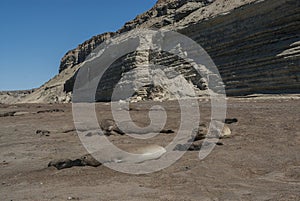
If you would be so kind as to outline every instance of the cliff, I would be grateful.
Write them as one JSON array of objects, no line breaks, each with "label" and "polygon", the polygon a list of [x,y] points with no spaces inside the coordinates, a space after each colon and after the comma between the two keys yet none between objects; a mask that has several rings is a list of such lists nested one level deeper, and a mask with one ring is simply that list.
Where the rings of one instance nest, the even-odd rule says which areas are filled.
[{"label": "cliff", "polygon": [[33,93],[36,89],[32,89],[30,90],[26,90],[8,91],[0,91],[0,104],[12,104],[20,102],[26,97]]},{"label": "cliff", "polygon": [[224,13],[212,19],[191,25],[179,31],[198,42],[209,54],[213,59],[218,68],[226,87],[226,91],[227,95],[240,95],[258,93],[300,93],[300,87],[300,2],[291,0],[280,1],[276,0],[266,0],[243,6],[228,13]]},{"label": "cliff", "polygon": [[86,41],[82,44],[81,44],[75,49],[68,51],[61,60],[60,66],[59,69],[59,73],[60,73],[65,69],[70,68],[83,62],[90,53],[99,45],[106,40],[114,36],[115,34],[116,33],[109,32],[103,34],[92,37],[90,40]]},{"label": "cliff", "polygon": [[[180,0],[159,0],[153,8],[127,23],[115,33],[106,33],[96,36],[80,45],[75,49],[68,52],[62,59],[58,75],[34,92],[23,99],[23,102],[70,102],[75,75],[81,64],[91,52],[100,44],[109,38],[136,28],[162,28],[177,31],[193,39],[207,51],[217,66],[226,87],[226,95],[242,95],[260,93],[300,93],[300,36],[299,32],[300,24],[300,2],[296,0]],[[133,68],[143,61],[148,61],[155,56],[155,64],[163,64],[172,68],[178,68],[177,72],[183,72],[184,77],[189,79],[199,96],[206,95],[208,91],[200,77],[193,77],[192,67],[174,56],[161,54],[156,56],[153,52],[140,53],[135,52],[118,60],[110,67],[101,81],[98,90],[99,96],[98,100],[108,100],[114,86],[118,80],[122,79],[122,69],[132,70],[138,79],[142,79],[142,70]],[[160,88],[159,94],[152,96],[153,87],[151,80],[143,83],[145,87],[135,92],[137,96],[142,99],[169,97],[169,93]]]}]

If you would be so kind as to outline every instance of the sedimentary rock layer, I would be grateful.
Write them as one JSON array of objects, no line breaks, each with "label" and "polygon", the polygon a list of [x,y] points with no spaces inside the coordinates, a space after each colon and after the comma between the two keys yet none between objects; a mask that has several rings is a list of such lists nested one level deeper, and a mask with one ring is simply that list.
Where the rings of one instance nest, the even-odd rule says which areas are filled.
[{"label": "sedimentary rock layer", "polygon": [[223,14],[206,21],[191,25],[179,32],[183,33],[198,42],[209,54],[213,59],[218,68],[226,87],[227,95],[240,95],[258,93],[300,93],[300,2],[296,0],[265,0],[267,1],[258,2],[243,6],[228,13]]},{"label": "sedimentary rock layer", "polygon": [[[162,28],[177,31],[193,39],[205,49],[214,61],[221,75],[225,85],[227,95],[240,95],[260,93],[300,93],[300,2],[296,0],[188,0],[181,1],[176,0],[159,0],[157,4],[150,10],[138,16],[133,20],[126,23],[117,33],[106,33],[92,38],[68,53],[63,57],[60,67],[60,74],[24,99],[25,102],[59,102],[69,101],[73,89],[75,74],[87,57],[98,45],[110,38],[137,28]],[[143,82],[147,86],[136,92],[145,96],[153,97],[144,93],[148,91],[153,91],[153,83],[143,77],[145,69],[136,67],[146,61],[176,69],[195,87],[198,95],[204,95],[206,84],[200,76],[194,75],[192,67],[188,64],[172,55],[160,54],[153,52],[139,53],[135,52],[125,56],[114,63],[108,70],[98,86],[99,100],[108,99],[116,83],[123,79],[124,72],[131,72],[135,77],[134,82]],[[170,95],[159,88],[160,94]]]}]

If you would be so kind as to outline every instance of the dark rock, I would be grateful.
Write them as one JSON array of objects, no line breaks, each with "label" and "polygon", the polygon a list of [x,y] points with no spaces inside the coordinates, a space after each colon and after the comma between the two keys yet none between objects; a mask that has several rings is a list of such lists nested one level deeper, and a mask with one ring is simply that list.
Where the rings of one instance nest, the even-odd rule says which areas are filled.
[{"label": "dark rock", "polygon": [[70,129],[68,129],[63,131],[62,133],[67,133],[76,131],[76,129],[74,128]]},{"label": "dark rock", "polygon": [[208,126],[204,123],[200,123],[198,129],[195,129],[193,135],[194,135],[194,139],[192,140],[196,141],[205,139],[206,136],[208,132]]},{"label": "dark rock", "polygon": [[188,150],[190,145],[186,144],[177,144],[173,150],[176,151],[187,151]]},{"label": "dark rock", "polygon": [[64,112],[64,110],[60,109],[50,109],[48,110],[43,110],[36,112],[39,113],[49,113],[60,112]]},{"label": "dark rock", "polygon": [[236,123],[238,122],[237,118],[226,118],[224,122],[225,124],[229,124]]},{"label": "dark rock", "polygon": [[164,129],[159,132],[161,133],[169,134],[176,133],[174,131],[169,129],[167,130]]},{"label": "dark rock", "polygon": [[45,136],[43,135],[48,136],[49,136],[50,132],[51,131],[45,130],[38,130],[37,129],[36,134],[42,135],[40,136]]},{"label": "dark rock", "polygon": [[13,115],[17,112],[6,112],[4,113],[0,113],[0,117],[4,117],[15,116]]},{"label": "dark rock", "polygon": [[199,151],[201,149],[202,145],[200,144],[191,144],[191,145],[188,150],[189,151]]},{"label": "dark rock", "polygon": [[176,151],[199,151],[201,148],[201,144],[199,143],[194,143],[190,144],[177,144],[173,150]]}]

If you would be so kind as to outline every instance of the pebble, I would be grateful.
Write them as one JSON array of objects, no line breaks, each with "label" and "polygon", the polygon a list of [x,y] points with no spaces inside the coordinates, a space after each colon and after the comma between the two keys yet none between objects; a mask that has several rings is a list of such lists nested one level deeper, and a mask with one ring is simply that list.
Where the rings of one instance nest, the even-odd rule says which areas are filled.
[{"label": "pebble", "polygon": [[66,199],[68,200],[79,200],[79,198],[77,197],[71,197],[71,196]]},{"label": "pebble", "polygon": [[220,146],[225,145],[221,142],[217,142],[216,145]]}]

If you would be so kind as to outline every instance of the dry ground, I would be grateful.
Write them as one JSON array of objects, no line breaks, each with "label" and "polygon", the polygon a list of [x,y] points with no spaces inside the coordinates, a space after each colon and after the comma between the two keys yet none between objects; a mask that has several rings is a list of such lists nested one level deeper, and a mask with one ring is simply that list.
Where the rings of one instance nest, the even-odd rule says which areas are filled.
[{"label": "dry ground", "polygon": [[[57,170],[52,167],[48,169],[47,165],[50,160],[60,158],[77,158],[86,152],[74,130],[71,104],[47,105],[32,104],[14,105],[0,105],[0,115],[9,112],[23,112],[12,116],[0,117],[0,200],[6,201],[31,200],[41,201],[48,200],[99,200],[103,201],[118,200],[126,201],[157,200],[167,201],[236,200],[300,200],[300,114],[300,99],[282,98],[284,99],[229,99],[228,104],[228,117],[238,118],[239,123],[229,125],[234,135],[230,138],[221,140],[223,146],[216,146],[210,155],[201,162],[198,158],[198,152],[187,152],[181,159],[171,166],[158,172],[144,175],[130,175],[114,171],[104,166],[95,167],[76,167],[69,169]],[[180,115],[176,102],[163,103],[169,113],[166,128],[177,131]],[[134,104],[131,111],[133,119],[146,126],[148,119],[148,109],[152,103]],[[97,104],[98,119],[110,118],[109,105],[102,103]],[[175,134],[163,134],[148,141],[163,145],[167,144]],[[132,143],[128,136],[111,136],[110,139],[117,144],[127,144]],[[205,101],[200,101],[202,117],[210,117],[210,104]],[[38,129],[51,131],[49,136],[36,134]]]}]

